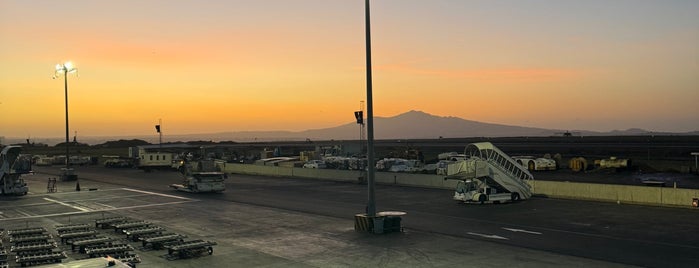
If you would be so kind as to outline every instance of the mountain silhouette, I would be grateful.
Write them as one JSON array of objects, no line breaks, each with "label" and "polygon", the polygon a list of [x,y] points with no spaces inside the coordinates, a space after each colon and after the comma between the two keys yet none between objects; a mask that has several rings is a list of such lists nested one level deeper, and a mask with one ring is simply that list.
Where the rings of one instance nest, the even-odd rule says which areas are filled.
[{"label": "mountain silhouette", "polygon": [[[568,135],[577,136],[636,136],[659,135],[699,135],[699,131],[695,131],[683,133],[655,132],[637,128],[632,128],[625,130],[615,130],[607,132],[601,132],[581,130],[571,130],[549,129],[486,123],[449,116],[436,116],[420,111],[413,110],[391,117],[374,117],[374,139],[428,139],[451,138],[490,137],[535,137]],[[332,140],[359,140],[360,126],[354,122],[332,127],[294,132],[290,131],[239,131],[177,135],[167,135],[163,137],[165,141],[171,142],[178,141],[234,141],[238,142],[271,141]],[[152,140],[154,136],[90,137],[83,137],[82,143],[97,144],[110,140],[125,139],[135,139]],[[63,138],[45,138],[41,142],[48,144],[59,143]],[[8,143],[23,142],[25,139],[15,138],[7,138]]]},{"label": "mountain silhouette", "polygon": [[[424,112],[411,110],[411,111],[391,117],[376,117],[374,120],[374,135],[375,139],[432,139],[441,138],[481,137],[536,136],[546,136],[553,135],[560,130],[551,130],[547,129],[504,125],[479,122],[453,117],[444,117],[432,115]],[[358,139],[359,131],[359,126],[355,123],[350,123],[336,127],[303,131],[298,133],[312,139],[326,139],[329,137],[336,139]]]}]

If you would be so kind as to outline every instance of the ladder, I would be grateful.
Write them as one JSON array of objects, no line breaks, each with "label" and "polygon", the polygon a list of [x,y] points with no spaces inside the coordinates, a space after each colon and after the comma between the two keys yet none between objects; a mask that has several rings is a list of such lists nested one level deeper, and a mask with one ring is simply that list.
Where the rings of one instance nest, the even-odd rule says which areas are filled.
[{"label": "ladder", "polygon": [[480,143],[473,143],[468,145],[465,150],[465,154],[477,157],[487,162],[490,177],[509,191],[514,192],[519,192],[523,199],[531,197],[531,189],[527,181],[533,180],[533,175],[527,169],[520,165],[490,142],[482,142]]}]

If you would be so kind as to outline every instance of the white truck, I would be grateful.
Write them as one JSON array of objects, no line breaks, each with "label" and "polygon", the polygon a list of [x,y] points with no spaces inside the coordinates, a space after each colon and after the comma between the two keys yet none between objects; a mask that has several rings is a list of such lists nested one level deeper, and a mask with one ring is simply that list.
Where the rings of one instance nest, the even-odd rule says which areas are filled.
[{"label": "white truck", "polygon": [[517,193],[509,193],[505,191],[498,191],[496,187],[488,185],[486,177],[481,180],[477,179],[467,179],[458,181],[453,199],[458,201],[467,202],[477,202],[481,204],[486,203],[502,203],[520,200]]},{"label": "white truck", "polygon": [[521,200],[530,198],[532,193],[529,185],[526,181],[534,179],[526,168],[516,163],[515,161],[489,142],[469,144],[466,148],[466,153],[469,157],[455,162],[447,166],[447,175],[444,180],[458,180],[453,199],[459,201],[468,203],[472,202],[481,203],[501,203]]},{"label": "white truck", "polygon": [[557,170],[557,165],[555,160],[548,158],[529,156],[512,156],[512,159],[516,161],[519,164],[526,168],[530,171],[553,170]]},{"label": "white truck", "polygon": [[28,191],[28,186],[21,176],[31,173],[31,158],[20,154],[21,150],[21,146],[5,146],[0,153],[0,190],[2,195],[26,195]]},{"label": "white truck", "polygon": [[183,174],[184,178],[181,184],[171,184],[170,187],[179,191],[200,193],[203,192],[221,192],[225,191],[225,180],[228,176],[223,172],[209,170],[212,168],[201,168],[203,167],[212,165],[206,165],[199,162],[194,169],[190,163],[185,163],[185,168]]}]

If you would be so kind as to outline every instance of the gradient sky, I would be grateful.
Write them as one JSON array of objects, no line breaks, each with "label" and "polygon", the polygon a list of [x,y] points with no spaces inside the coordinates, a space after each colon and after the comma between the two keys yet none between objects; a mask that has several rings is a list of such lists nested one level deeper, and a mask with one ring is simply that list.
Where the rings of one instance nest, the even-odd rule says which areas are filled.
[{"label": "gradient sky", "polygon": [[[69,75],[69,107],[71,136],[102,136],[154,134],[154,125],[162,118],[164,134],[189,134],[227,131],[298,130],[331,127],[354,121],[353,113],[366,97],[364,30],[364,0],[156,1],[18,1],[0,0],[0,137],[63,137],[65,132],[63,79],[52,80],[55,64],[69,60],[78,68],[77,76]],[[372,42],[375,116],[392,116],[411,110],[492,123],[560,129],[579,129],[605,131],[640,127],[652,131],[699,131],[699,0],[587,0],[583,1],[551,0],[383,0],[372,2]]]}]

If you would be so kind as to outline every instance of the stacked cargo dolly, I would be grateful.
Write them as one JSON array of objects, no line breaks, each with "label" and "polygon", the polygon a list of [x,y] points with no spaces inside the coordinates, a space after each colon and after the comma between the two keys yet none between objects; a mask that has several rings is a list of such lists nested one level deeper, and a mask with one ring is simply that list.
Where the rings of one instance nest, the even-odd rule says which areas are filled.
[{"label": "stacked cargo dolly", "polygon": [[61,262],[63,259],[67,258],[66,254],[58,249],[58,246],[51,235],[42,227],[38,227],[34,228],[28,228],[8,230],[7,234],[10,244],[11,242],[10,252],[15,253],[15,263],[22,267]]},{"label": "stacked cargo dolly", "polygon": [[114,238],[100,234],[96,228],[111,228],[115,224],[126,222],[126,218],[119,217],[117,218],[102,219],[96,222],[95,226],[88,224],[78,224],[62,225],[56,226],[56,230],[64,243],[71,246],[71,251],[87,255],[87,258],[110,257],[125,263],[132,267],[141,261],[139,256],[133,252],[133,247],[124,242]]},{"label": "stacked cargo dolly", "polygon": [[56,226],[56,230],[63,243],[71,246],[71,251],[86,254],[88,258],[104,257],[109,256],[126,263],[133,267],[140,262],[140,258],[133,252],[133,248],[129,245],[118,241],[116,239],[99,234],[95,228],[88,224],[70,224]]},{"label": "stacked cargo dolly", "polygon": [[193,240],[191,241],[184,241],[171,243],[164,246],[168,250],[168,254],[164,256],[166,259],[171,260],[187,258],[190,258],[206,254],[210,255],[213,254],[213,250],[212,246],[217,244],[215,242],[199,240]]},{"label": "stacked cargo dolly", "polygon": [[142,241],[142,250],[148,250],[150,249],[155,250],[163,249],[167,246],[184,241],[183,239],[187,237],[179,234],[171,233],[161,233],[159,234],[153,234],[139,237],[139,240]]},{"label": "stacked cargo dolly", "polygon": [[169,260],[194,257],[213,253],[213,246],[215,242],[199,240],[185,241],[186,236],[178,234],[166,232],[164,228],[154,225],[147,221],[139,220],[135,220],[123,217],[115,217],[111,218],[99,219],[95,221],[95,226],[106,229],[113,228],[115,232],[125,234],[128,241],[142,241],[142,250],[151,250],[168,249],[168,254],[164,256]]},{"label": "stacked cargo dolly", "polygon": [[7,262],[7,252],[3,244],[2,237],[3,239],[4,230],[0,228],[0,268],[5,268],[9,267],[8,263]]}]

